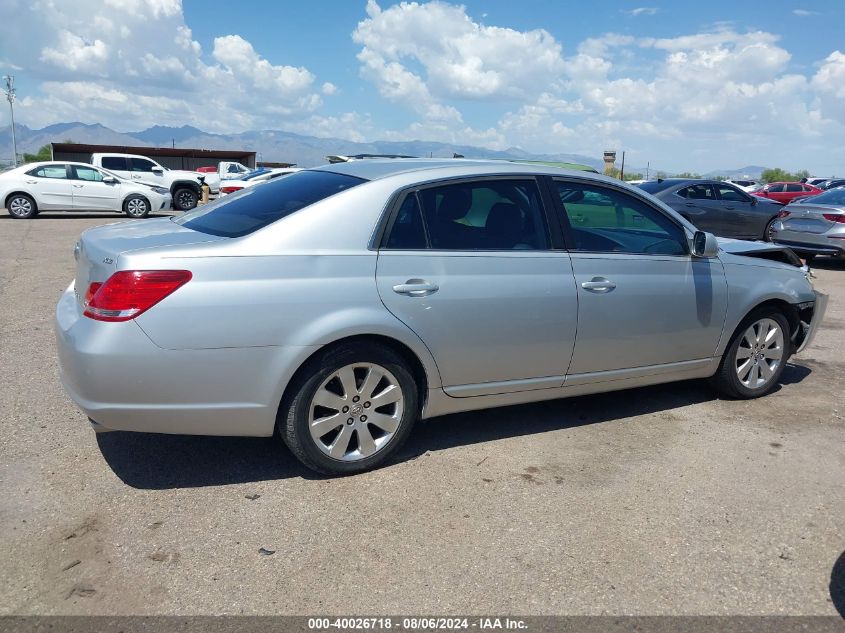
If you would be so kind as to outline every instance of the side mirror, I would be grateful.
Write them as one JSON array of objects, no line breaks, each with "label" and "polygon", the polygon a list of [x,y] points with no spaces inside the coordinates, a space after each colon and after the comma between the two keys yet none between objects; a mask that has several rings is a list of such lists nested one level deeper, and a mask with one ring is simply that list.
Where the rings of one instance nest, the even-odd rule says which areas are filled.
[{"label": "side mirror", "polygon": [[162,168],[158,166],[155,166],[151,169],[152,173],[159,174],[159,175],[164,173]]},{"label": "side mirror", "polygon": [[717,239],[713,234],[701,231],[696,231],[693,237],[692,244],[692,253],[695,257],[706,258],[712,258],[717,256],[719,248]]},{"label": "side mirror", "polygon": [[119,181],[115,178],[111,176],[104,176],[102,180],[103,183],[111,185],[112,184],[117,184]]}]

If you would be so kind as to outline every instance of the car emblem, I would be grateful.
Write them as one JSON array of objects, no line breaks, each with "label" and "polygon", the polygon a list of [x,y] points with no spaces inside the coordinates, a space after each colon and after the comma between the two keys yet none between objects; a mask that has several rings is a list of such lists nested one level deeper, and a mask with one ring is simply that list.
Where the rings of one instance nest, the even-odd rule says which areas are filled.
[{"label": "car emblem", "polygon": [[108,264],[110,264],[109,265],[114,263],[114,261],[113,259],[109,257],[105,257],[103,260],[103,263]]}]

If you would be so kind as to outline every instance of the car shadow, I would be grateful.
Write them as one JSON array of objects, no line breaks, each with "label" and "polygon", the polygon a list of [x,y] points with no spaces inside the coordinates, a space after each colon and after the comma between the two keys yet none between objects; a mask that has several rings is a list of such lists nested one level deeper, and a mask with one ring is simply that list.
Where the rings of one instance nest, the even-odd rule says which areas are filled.
[{"label": "car shadow", "polygon": [[835,563],[831,572],[829,587],[830,596],[834,607],[842,618],[845,619],[845,550],[838,558]]},{"label": "car shadow", "polygon": [[[97,442],[104,459],[116,476],[129,486],[140,489],[167,489],[201,487],[293,478],[320,479],[325,478],[303,466],[281,445],[279,438],[260,438],[189,436],[122,432],[97,434]],[[633,416],[659,413],[667,410],[717,399],[717,395],[703,380],[693,380],[616,392],[610,399],[606,393],[441,416],[418,424],[405,445],[390,461],[395,464],[411,460],[427,452],[589,425]],[[798,383],[812,373],[809,368],[791,363],[785,369],[779,386]]]},{"label": "car shadow", "polygon": [[[123,219],[125,220],[132,219],[122,213],[111,211],[96,212],[52,211],[44,211],[38,213],[36,216],[23,221],[34,221],[46,219]],[[150,212],[147,217],[151,218],[166,217],[175,214],[169,211],[165,212]],[[0,213],[0,220],[10,220],[21,221],[14,218],[11,215]]]},{"label": "car shadow", "polygon": [[841,271],[845,270],[845,259],[830,257],[816,257],[810,264],[810,269],[817,269],[835,271]]}]

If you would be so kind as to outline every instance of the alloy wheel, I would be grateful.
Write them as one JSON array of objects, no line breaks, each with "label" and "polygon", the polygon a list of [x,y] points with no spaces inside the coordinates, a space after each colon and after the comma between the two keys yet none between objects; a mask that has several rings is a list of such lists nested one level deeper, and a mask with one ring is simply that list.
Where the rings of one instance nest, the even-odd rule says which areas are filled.
[{"label": "alloy wheel", "polygon": [[8,211],[15,216],[26,216],[32,212],[32,203],[27,198],[21,197],[14,197],[9,203]]},{"label": "alloy wheel", "polygon": [[312,399],[309,411],[309,429],[312,440],[323,453],[335,460],[350,462],[368,458],[386,447],[395,435],[401,422],[404,408],[404,397],[398,380],[390,371],[374,363],[355,363],[343,367],[334,372],[320,385]]},{"label": "alloy wheel", "polygon": [[763,318],[751,324],[742,335],[735,357],[735,367],[737,376],[742,385],[750,389],[760,389],[769,385],[783,360],[784,354],[784,333],[780,325],[774,320],[770,318]]},{"label": "alloy wheel", "polygon": [[145,201],[139,198],[132,198],[127,203],[127,208],[128,214],[132,216],[137,217],[143,216],[147,212],[146,205]]}]

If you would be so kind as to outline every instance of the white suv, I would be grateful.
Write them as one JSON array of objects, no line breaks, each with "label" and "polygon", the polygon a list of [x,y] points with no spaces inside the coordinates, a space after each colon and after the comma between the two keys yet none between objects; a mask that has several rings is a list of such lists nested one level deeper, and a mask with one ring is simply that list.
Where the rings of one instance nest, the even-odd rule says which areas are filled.
[{"label": "white suv", "polygon": [[201,195],[201,182],[202,174],[193,171],[171,170],[144,156],[118,153],[94,153],[92,157],[92,164],[112,172],[120,177],[162,187],[168,189],[172,196],[174,208],[178,210],[188,210],[196,207]]}]

